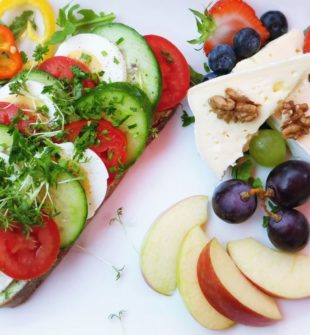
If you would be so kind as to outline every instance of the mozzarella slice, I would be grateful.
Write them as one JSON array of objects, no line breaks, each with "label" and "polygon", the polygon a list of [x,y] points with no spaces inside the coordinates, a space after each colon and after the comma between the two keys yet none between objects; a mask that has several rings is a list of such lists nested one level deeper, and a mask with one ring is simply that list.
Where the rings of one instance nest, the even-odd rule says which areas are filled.
[{"label": "mozzarella slice", "polygon": [[0,101],[10,102],[16,105],[25,110],[35,111],[40,106],[46,105],[48,109],[48,116],[50,120],[54,120],[56,110],[53,102],[47,94],[41,94],[45,84],[35,81],[31,80],[27,80],[25,84],[27,88],[27,92],[23,95],[19,95],[11,94],[9,84],[3,86],[0,90]]},{"label": "mozzarella slice", "polygon": [[[84,188],[88,202],[88,219],[94,216],[95,213],[102,203],[105,197],[107,190],[107,186],[108,172],[104,164],[100,158],[95,152],[90,149],[87,149],[84,154],[85,162],[78,162],[81,168],[83,173],[85,173],[87,180],[81,180],[81,183]],[[74,151],[74,145],[70,142],[59,144],[62,150],[62,154],[64,158],[69,159],[73,159]]]},{"label": "mozzarella slice", "polygon": [[[61,44],[56,52],[56,56],[66,56],[85,63],[92,73],[104,71],[102,79],[107,82],[115,82],[126,81],[127,79],[126,63],[122,54],[118,47],[107,39],[101,36],[94,34],[80,34],[70,38]],[[85,61],[85,56],[87,57],[87,61]]]},{"label": "mozzarella slice", "polygon": [[253,56],[237,63],[237,64],[233,70],[233,72],[238,72],[246,70],[249,70],[261,65],[266,65],[270,63],[282,61],[303,54],[304,38],[304,34],[302,30],[298,29],[292,29],[287,33],[269,43]]},{"label": "mozzarella slice", "polygon": [[[310,54],[296,57],[287,61],[258,68],[254,70],[231,74],[217,78],[194,87],[189,90],[188,97],[189,104],[196,118],[195,125],[195,133],[197,146],[202,157],[207,161],[209,166],[213,169],[218,177],[222,177],[228,167],[235,164],[236,160],[242,156],[243,152],[251,137],[257,132],[259,128],[275,111],[281,101],[286,99],[289,94],[294,90],[299,83],[310,70]],[[256,103],[261,105],[259,115],[254,121],[243,123],[227,123],[223,120],[217,118],[217,115],[213,112],[209,103],[209,99],[213,96],[218,95],[225,96],[225,88],[232,88],[240,92]]]}]

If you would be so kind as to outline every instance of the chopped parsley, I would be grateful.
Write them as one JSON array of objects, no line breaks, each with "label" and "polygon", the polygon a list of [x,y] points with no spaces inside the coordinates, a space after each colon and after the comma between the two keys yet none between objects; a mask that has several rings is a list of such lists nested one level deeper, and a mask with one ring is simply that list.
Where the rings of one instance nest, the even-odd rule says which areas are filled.
[{"label": "chopped parsley", "polygon": [[108,56],[108,52],[104,50],[104,51],[101,52],[102,56],[104,57]]},{"label": "chopped parsley", "polygon": [[189,116],[186,110],[183,110],[181,117],[182,123],[182,127],[186,127],[190,125],[195,122],[195,117],[193,116]]},{"label": "chopped parsley", "polygon": [[121,36],[116,42],[115,44],[118,45],[120,45],[124,40],[123,36],[122,38]]},{"label": "chopped parsley", "polygon": [[80,59],[86,63],[86,64],[90,64],[92,61],[92,56],[83,52],[82,53],[80,57]]},{"label": "chopped parsley", "polygon": [[36,62],[40,62],[44,59],[45,55],[49,52],[49,48],[47,44],[38,44],[34,50],[32,57],[33,57]]},{"label": "chopped parsley", "polygon": [[23,64],[26,64],[28,62],[28,58],[27,54],[23,51],[21,51],[20,54],[21,55]]},{"label": "chopped parsley", "polygon": [[173,63],[174,61],[174,60],[170,53],[166,51],[162,50],[161,49],[161,53],[165,58],[168,63]]},{"label": "chopped parsley", "polygon": [[115,56],[113,59],[113,62],[118,65],[120,62]]}]

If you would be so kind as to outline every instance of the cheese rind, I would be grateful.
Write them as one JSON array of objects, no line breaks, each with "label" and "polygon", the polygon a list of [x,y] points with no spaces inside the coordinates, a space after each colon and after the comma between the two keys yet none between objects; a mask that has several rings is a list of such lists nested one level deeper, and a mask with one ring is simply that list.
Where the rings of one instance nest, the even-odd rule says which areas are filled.
[{"label": "cheese rind", "polygon": [[287,60],[296,56],[302,55],[303,51],[304,41],[304,34],[302,30],[298,29],[291,29],[289,32],[276,39],[269,43],[257,53],[251,57],[241,61],[237,63],[237,64],[233,70],[233,72],[238,72],[246,70],[249,70],[261,65],[265,65],[276,62]]},{"label": "cheese rind", "polygon": [[[196,144],[201,155],[208,163],[209,167],[213,169],[218,177],[222,177],[228,167],[235,164],[236,160],[243,156],[243,151],[250,139],[258,130],[261,125],[275,112],[280,102],[286,99],[310,70],[310,54],[295,57],[290,60],[256,68],[254,70],[226,75],[201,84],[190,89],[188,93],[188,101],[196,120],[195,125]],[[240,123],[227,123],[223,120],[217,118],[217,115],[213,112],[209,103],[209,99],[215,95],[219,95],[224,96],[226,88],[232,88],[240,92],[256,103],[261,105],[259,115],[256,119],[250,122]]]}]

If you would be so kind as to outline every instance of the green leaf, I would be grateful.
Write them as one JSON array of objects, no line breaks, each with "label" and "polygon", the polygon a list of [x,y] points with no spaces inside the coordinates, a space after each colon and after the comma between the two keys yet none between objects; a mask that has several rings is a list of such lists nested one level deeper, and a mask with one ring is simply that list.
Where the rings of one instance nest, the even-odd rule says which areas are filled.
[{"label": "green leaf", "polygon": [[272,213],[276,213],[280,211],[280,207],[274,204],[273,202],[269,201],[268,200],[268,205],[270,208]]},{"label": "green leaf", "polygon": [[245,180],[243,181],[248,181],[252,174],[253,168],[254,167],[252,162],[251,159],[246,159],[241,163],[234,166],[232,170],[232,176],[234,179]]},{"label": "green leaf", "polygon": [[263,183],[261,179],[259,178],[255,178],[253,182],[252,183],[252,187],[257,188],[263,188]]},{"label": "green leaf", "polygon": [[31,10],[27,10],[23,12],[22,13],[22,14],[14,18],[14,19],[10,25],[9,26],[10,29],[13,33],[14,37],[16,40],[20,38],[20,36],[24,33],[27,28],[28,21],[30,21],[34,28],[36,28],[36,25],[34,21],[33,22],[34,16],[34,12]]},{"label": "green leaf", "polygon": [[184,109],[181,117],[182,121],[182,127],[186,127],[190,125],[195,122],[195,117],[193,116],[189,116],[187,112]]},{"label": "green leaf", "polygon": [[205,77],[200,73],[199,73],[196,71],[190,66],[190,82],[192,86],[194,86],[201,83],[203,81],[203,77]]},{"label": "green leaf", "polygon": [[209,66],[207,62],[205,62],[204,65],[204,69],[207,73],[211,71]]},{"label": "green leaf", "polygon": [[43,60],[45,55],[48,53],[49,49],[48,45],[44,44],[38,44],[34,50],[33,55],[32,55],[35,61],[38,62],[42,61]]},{"label": "green leaf", "polygon": [[26,64],[28,62],[28,58],[27,54],[23,51],[20,52],[21,55],[23,64]]},{"label": "green leaf", "polygon": [[85,32],[91,32],[95,28],[100,25],[114,21],[115,17],[114,13],[106,14],[102,12],[98,14],[90,9],[79,9],[80,5],[76,4],[70,7],[70,4],[68,4],[60,9],[56,23],[62,30],[55,32],[51,39],[49,43],[52,44],[58,44],[63,42],[68,36],[77,34]]},{"label": "green leaf", "polygon": [[270,218],[269,216],[263,216],[263,227],[266,228],[268,227]]},{"label": "green leaf", "polygon": [[196,10],[190,9],[190,11],[194,14],[196,18],[196,22],[197,30],[200,35],[198,38],[194,39],[188,41],[188,43],[193,44],[203,44],[209,37],[213,35],[216,29],[216,24],[212,16],[208,14],[207,10],[204,14]]}]

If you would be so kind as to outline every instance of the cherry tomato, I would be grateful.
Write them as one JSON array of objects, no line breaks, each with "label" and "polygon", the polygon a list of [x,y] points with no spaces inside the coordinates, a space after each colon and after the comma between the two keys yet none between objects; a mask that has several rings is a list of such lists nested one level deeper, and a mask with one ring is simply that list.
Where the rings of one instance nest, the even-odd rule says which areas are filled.
[{"label": "cherry tomato", "polygon": [[[16,105],[11,103],[5,102],[1,102],[0,100],[0,124],[10,125],[12,119],[19,113],[17,112],[21,109]],[[29,132],[29,127],[31,123],[35,122],[35,118],[33,113],[27,111],[23,111],[23,113],[25,117],[24,119],[19,121],[17,125],[18,129],[22,132]]]},{"label": "cherry tomato", "polygon": [[52,218],[42,217],[44,222],[44,226],[33,227],[29,237],[27,239],[20,226],[18,226],[12,230],[6,231],[0,228],[0,270],[7,275],[17,280],[30,280],[38,277],[44,274],[52,267],[56,260],[60,249],[60,235],[56,224]]},{"label": "cherry tomato", "polygon": [[113,181],[120,170],[121,165],[125,163],[126,158],[127,148],[127,139],[124,133],[117,128],[113,127],[111,123],[105,120],[94,121],[80,120],[67,125],[66,128],[67,132],[66,137],[68,141],[73,142],[83,129],[89,122],[93,122],[98,124],[97,131],[97,138],[99,141],[98,145],[89,146],[90,148],[98,154],[102,160],[108,170],[109,174],[108,184],[110,185]]},{"label": "cherry tomato", "polygon": [[15,41],[14,36],[10,29],[5,26],[0,26],[0,80],[4,80],[13,78],[23,67],[23,63],[22,58],[17,48]]},{"label": "cherry tomato", "polygon": [[[90,71],[86,65],[79,61],[68,57],[62,56],[55,56],[48,59],[39,65],[38,69],[48,73],[54,77],[58,79],[66,79],[73,80],[73,73],[71,67],[76,66],[86,73],[90,73]],[[83,80],[84,88],[93,88],[97,86],[92,80],[87,79]]]},{"label": "cherry tomato", "polygon": [[155,35],[146,35],[145,38],[147,42],[153,51],[159,64],[162,75],[163,85],[162,95],[157,107],[157,111],[164,111],[172,108],[179,104],[181,100],[185,97],[190,85],[190,75],[189,66],[185,58],[179,49],[173,44],[165,38]]}]

